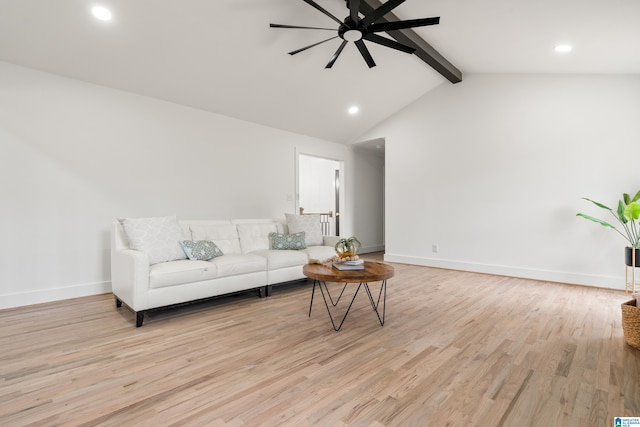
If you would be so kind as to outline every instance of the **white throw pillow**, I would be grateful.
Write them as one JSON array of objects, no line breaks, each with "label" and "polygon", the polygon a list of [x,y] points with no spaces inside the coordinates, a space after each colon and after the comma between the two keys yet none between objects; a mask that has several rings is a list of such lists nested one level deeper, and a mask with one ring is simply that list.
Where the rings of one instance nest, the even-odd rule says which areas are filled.
[{"label": "white throw pillow", "polygon": [[305,232],[305,242],[307,246],[323,245],[323,240],[320,216],[315,214],[303,215],[285,214],[287,220],[288,230],[290,234]]},{"label": "white throw pillow", "polygon": [[181,240],[185,240],[184,233],[179,225],[175,216],[168,216],[166,217],[138,218],[123,218],[119,220],[123,227],[129,241],[129,245],[133,249],[145,252],[148,256],[150,265],[159,263],[187,258],[179,243]]}]

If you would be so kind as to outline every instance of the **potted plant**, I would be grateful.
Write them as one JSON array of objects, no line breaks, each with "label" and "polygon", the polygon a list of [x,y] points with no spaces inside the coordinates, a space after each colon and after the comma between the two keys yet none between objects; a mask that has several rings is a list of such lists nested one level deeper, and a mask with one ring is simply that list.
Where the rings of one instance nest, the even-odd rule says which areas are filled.
[{"label": "potted plant", "polygon": [[632,199],[628,194],[624,193],[622,199],[618,201],[617,209],[615,212],[610,208],[603,204],[587,198],[582,198],[609,212],[619,222],[621,229],[605,221],[582,213],[576,215],[597,223],[605,227],[613,229],[624,238],[628,242],[629,246],[625,248],[625,263],[629,266],[633,265],[633,259],[635,259],[635,266],[640,267],[640,203],[640,191],[638,191]]}]

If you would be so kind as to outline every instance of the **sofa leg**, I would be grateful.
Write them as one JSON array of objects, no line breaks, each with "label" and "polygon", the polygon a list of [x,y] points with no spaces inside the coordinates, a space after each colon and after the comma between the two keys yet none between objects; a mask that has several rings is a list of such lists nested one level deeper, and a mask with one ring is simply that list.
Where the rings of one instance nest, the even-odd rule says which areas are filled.
[{"label": "sofa leg", "polygon": [[267,285],[265,288],[267,298],[268,296],[269,298],[272,294],[272,287],[274,286],[270,285]]},{"label": "sofa leg", "polygon": [[138,311],[140,312],[135,312],[136,318],[136,327],[141,327],[143,323],[144,317],[144,312],[142,311]]},{"label": "sofa leg", "polygon": [[264,286],[259,288],[258,287],[258,292],[259,298],[265,298],[266,296],[266,286]]},{"label": "sofa leg", "polygon": [[120,300],[116,297],[115,296],[115,300],[116,308],[120,308],[122,305],[122,301]]}]

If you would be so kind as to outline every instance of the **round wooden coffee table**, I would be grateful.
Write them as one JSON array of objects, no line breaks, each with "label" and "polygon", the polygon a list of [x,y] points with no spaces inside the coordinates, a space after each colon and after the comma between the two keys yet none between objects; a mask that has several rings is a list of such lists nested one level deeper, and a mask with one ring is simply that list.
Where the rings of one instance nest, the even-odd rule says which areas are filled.
[{"label": "round wooden coffee table", "polygon": [[[372,307],[377,316],[382,327],[384,325],[386,304],[386,281],[394,276],[395,271],[393,266],[382,262],[370,261],[364,261],[364,270],[339,270],[335,268],[330,264],[308,264],[303,267],[303,274],[308,277],[314,280],[309,310],[309,317],[310,317],[316,286],[318,286],[321,292],[333,327],[336,332],[340,330],[361,287],[364,287]],[[358,283],[358,286],[352,298],[342,319],[337,327],[329,305],[329,301],[333,307],[336,307],[343,295],[346,288],[350,283],[354,284]],[[335,301],[328,288],[326,282],[333,282],[344,283],[342,290]],[[381,281],[380,289],[376,300],[374,298],[368,283]],[[382,298],[382,315],[380,314],[379,309]]]}]

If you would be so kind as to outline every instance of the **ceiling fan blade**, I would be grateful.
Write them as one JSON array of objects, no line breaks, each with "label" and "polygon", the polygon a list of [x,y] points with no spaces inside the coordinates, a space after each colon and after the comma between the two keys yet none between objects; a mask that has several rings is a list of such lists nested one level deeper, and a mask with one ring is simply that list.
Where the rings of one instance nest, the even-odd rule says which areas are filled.
[{"label": "ceiling fan blade", "polygon": [[359,22],[359,18],[360,0],[349,0],[348,3],[349,3],[350,13],[350,17],[353,22],[357,24]]},{"label": "ceiling fan blade", "polygon": [[348,41],[344,40],[343,41],[328,63],[325,67],[326,68],[332,68],[338,57],[341,53],[345,46],[346,46],[347,42]]},{"label": "ceiling fan blade", "polygon": [[303,51],[321,44],[334,39],[338,37],[339,36],[335,36],[328,39],[324,40],[321,41],[305,47],[289,52],[290,55],[294,55]]},{"label": "ceiling fan blade", "polygon": [[303,0],[303,1],[321,12],[335,21],[340,25],[342,25],[342,21],[341,21],[333,15],[313,1],[314,0]]},{"label": "ceiling fan blade", "polygon": [[398,6],[406,0],[389,0],[383,4],[362,19],[362,25],[366,26],[376,21],[385,15]]},{"label": "ceiling fan blade", "polygon": [[369,41],[391,48],[404,52],[411,54],[415,52],[416,49],[412,47],[406,45],[376,34],[366,34],[362,37]]},{"label": "ceiling fan blade", "polygon": [[362,40],[359,40],[355,42],[356,46],[365,60],[369,68],[375,67],[376,65],[374,61],[367,48]]},{"label": "ceiling fan blade", "polygon": [[270,24],[271,29],[272,28],[277,28],[298,29],[313,29],[322,30],[337,31],[336,29],[317,27],[297,26],[288,25],[282,24]]},{"label": "ceiling fan blade", "polygon": [[409,20],[397,21],[383,23],[373,24],[370,25],[365,29],[369,32],[376,32],[396,30],[439,24],[439,17],[434,17],[432,18],[425,18]]}]

